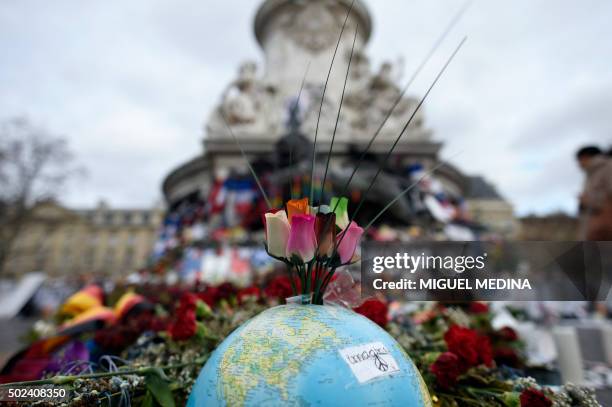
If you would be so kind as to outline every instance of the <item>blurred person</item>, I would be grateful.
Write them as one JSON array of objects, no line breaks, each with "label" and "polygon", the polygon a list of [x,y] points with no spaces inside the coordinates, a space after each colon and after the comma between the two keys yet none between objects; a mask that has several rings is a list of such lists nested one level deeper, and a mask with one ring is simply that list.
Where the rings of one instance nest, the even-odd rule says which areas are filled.
[{"label": "blurred person", "polygon": [[[579,208],[580,214],[580,239],[595,241],[612,240],[612,158],[609,152],[605,153],[596,146],[585,146],[575,154],[579,165],[586,175],[583,190],[580,196]],[[598,316],[602,317],[610,314],[612,310],[612,294],[603,302],[595,302],[590,305]]]},{"label": "blurred person", "polygon": [[585,178],[583,190],[580,196],[579,206],[581,223],[580,232],[580,239],[597,241],[612,240],[612,158],[608,154],[604,154],[601,149],[595,146],[585,146],[576,152],[576,158],[581,169],[585,172],[586,178]]}]

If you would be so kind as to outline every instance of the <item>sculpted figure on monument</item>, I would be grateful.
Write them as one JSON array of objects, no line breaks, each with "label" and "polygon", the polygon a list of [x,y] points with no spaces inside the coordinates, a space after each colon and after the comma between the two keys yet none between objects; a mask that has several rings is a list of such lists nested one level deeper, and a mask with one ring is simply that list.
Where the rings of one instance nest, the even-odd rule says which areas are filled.
[{"label": "sculpted figure on monument", "polygon": [[[370,96],[367,115],[369,124],[373,126],[378,126],[384,119],[400,95],[401,90],[393,78],[393,74],[394,66],[389,62],[384,62],[381,67],[378,73],[372,77],[369,86],[369,94]],[[394,109],[392,114],[387,121],[389,128],[396,128],[400,129],[408,119],[416,107],[417,103],[415,99],[407,97],[403,97]],[[419,111],[412,122],[411,127],[419,127],[422,123],[422,116]]]},{"label": "sculpted figure on monument", "polygon": [[239,124],[250,124],[256,121],[262,105],[262,86],[256,77],[257,67],[255,63],[249,61],[242,64],[239,69],[238,78],[227,87],[222,96],[222,102],[221,106],[222,112],[230,125]]},{"label": "sculpted figure on monument", "polygon": [[393,105],[400,93],[401,92],[399,88],[394,82],[392,78],[392,72],[393,68],[391,63],[385,61],[382,65],[378,73],[372,77],[369,88],[370,100],[370,112],[373,119],[379,117],[381,121],[387,112]]},{"label": "sculpted figure on monument", "polygon": [[364,113],[368,106],[370,96],[370,91],[369,87],[371,79],[370,62],[368,57],[363,50],[357,50],[354,54],[350,72],[350,82],[345,99],[345,107],[342,113],[343,119],[349,121],[351,127],[358,129],[367,129],[367,117]]},{"label": "sculpted figure on monument", "polygon": [[382,94],[387,94],[397,96],[400,91],[399,87],[395,84],[392,77],[393,71],[393,65],[389,62],[384,62],[381,66],[378,73],[372,77],[370,87],[372,91]]},{"label": "sculpted figure on monument", "polygon": [[[350,72],[351,88],[356,89],[354,90],[364,92],[368,86],[371,79],[371,75],[370,62],[369,58],[363,50],[355,50],[352,60]],[[351,56],[349,55],[347,59]]]},{"label": "sculpted figure on monument", "polygon": [[[321,84],[306,83],[302,96],[304,100],[304,111],[302,129],[308,134],[313,134],[315,130],[318,118],[324,86]],[[323,101],[319,123],[319,131],[323,133],[329,132],[335,118],[334,113],[337,108],[337,106],[333,103],[328,94],[326,94]]]}]

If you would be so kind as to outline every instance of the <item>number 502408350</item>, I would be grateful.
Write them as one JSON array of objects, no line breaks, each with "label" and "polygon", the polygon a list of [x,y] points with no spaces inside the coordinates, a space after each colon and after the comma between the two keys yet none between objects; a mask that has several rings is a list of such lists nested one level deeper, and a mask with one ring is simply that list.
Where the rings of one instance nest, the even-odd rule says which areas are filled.
[{"label": "number 502408350", "polygon": [[60,401],[67,398],[68,392],[64,387],[52,386],[35,386],[13,387],[8,387],[0,386],[0,401]]}]

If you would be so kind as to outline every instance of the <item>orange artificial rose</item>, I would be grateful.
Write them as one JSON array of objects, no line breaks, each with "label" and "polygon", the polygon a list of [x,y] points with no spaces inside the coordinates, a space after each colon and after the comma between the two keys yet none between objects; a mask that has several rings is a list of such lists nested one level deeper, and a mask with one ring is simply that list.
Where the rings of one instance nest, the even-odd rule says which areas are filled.
[{"label": "orange artificial rose", "polygon": [[288,201],[286,205],[287,209],[287,213],[290,224],[294,215],[309,215],[309,206],[308,197],[300,199],[292,199]]}]

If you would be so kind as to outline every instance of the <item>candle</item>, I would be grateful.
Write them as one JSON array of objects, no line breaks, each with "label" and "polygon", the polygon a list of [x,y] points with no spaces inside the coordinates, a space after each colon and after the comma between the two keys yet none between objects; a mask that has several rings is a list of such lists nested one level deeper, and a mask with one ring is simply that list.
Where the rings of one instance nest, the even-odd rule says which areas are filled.
[{"label": "candle", "polygon": [[602,326],[602,333],[604,348],[604,350],[606,357],[608,365],[612,365],[612,324],[607,323]]},{"label": "candle", "polygon": [[563,382],[571,382],[575,384],[580,384],[584,383],[583,366],[583,361],[577,334],[575,327],[559,326],[553,327],[553,335],[557,350],[558,358],[557,358]]}]

